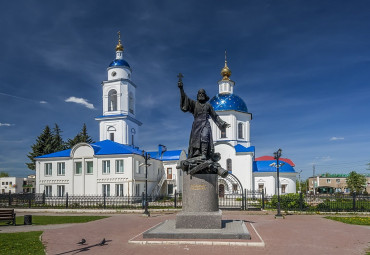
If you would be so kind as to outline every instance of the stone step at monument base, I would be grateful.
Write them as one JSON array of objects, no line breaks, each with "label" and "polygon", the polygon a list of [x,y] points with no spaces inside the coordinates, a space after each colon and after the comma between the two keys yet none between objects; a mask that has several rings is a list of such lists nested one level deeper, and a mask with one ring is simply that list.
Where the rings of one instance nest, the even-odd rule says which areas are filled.
[{"label": "stone step at monument base", "polygon": [[183,229],[221,229],[222,227],[222,213],[220,209],[219,211],[211,212],[186,212],[182,211],[176,215],[176,228]]},{"label": "stone step at monument base", "polygon": [[233,220],[222,220],[221,228],[217,229],[193,229],[176,228],[176,224],[175,220],[167,220],[147,231],[143,233],[143,238],[151,238],[174,239],[252,239],[249,232],[243,221]]}]

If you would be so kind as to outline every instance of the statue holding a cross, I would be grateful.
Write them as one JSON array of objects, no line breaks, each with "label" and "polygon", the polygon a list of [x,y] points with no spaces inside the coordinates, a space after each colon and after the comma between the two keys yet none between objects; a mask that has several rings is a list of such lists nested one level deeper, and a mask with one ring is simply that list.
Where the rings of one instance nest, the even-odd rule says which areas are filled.
[{"label": "statue holding a cross", "polygon": [[196,101],[189,98],[184,92],[182,79],[183,75],[180,73],[178,76],[178,86],[180,90],[181,98],[180,103],[180,107],[183,112],[188,112],[193,113],[194,119],[191,132],[189,141],[188,156],[189,160],[191,158],[200,157],[201,160],[209,160],[214,155],[214,150],[211,127],[208,119],[211,118],[221,130],[223,130],[230,126],[230,125],[221,119],[217,114],[210,103],[208,103],[209,98],[206,93],[204,89],[200,89],[197,94],[197,99]]}]

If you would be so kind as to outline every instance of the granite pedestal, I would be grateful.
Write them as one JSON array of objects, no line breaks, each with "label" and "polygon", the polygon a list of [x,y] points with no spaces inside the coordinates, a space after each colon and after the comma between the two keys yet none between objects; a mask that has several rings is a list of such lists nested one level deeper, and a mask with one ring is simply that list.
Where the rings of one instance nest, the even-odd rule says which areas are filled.
[{"label": "granite pedestal", "polygon": [[157,238],[180,239],[251,239],[250,235],[243,221],[222,220],[222,213],[218,206],[218,194],[217,190],[218,174],[197,174],[193,175],[183,174],[183,207],[182,212],[178,213],[175,220],[169,220],[162,223],[147,231],[143,234],[143,238]]}]

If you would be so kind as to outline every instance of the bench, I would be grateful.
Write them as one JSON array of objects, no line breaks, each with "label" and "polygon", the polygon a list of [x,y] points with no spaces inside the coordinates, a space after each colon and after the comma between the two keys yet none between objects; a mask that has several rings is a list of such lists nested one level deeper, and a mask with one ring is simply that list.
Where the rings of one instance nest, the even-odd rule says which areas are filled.
[{"label": "bench", "polygon": [[8,221],[8,223],[9,225],[12,221],[14,226],[15,224],[16,226],[16,214],[14,210],[15,209],[0,209],[0,221]]}]

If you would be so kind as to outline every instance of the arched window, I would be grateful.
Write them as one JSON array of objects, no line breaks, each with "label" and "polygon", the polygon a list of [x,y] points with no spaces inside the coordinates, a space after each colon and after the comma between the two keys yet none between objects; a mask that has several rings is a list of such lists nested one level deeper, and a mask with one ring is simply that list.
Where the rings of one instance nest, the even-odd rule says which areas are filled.
[{"label": "arched window", "polygon": [[243,139],[244,137],[243,131],[244,127],[243,129],[243,123],[239,122],[241,123],[238,123],[238,137],[239,139]]},{"label": "arched window", "polygon": [[225,170],[230,171],[232,171],[232,161],[230,158],[226,160],[226,167],[227,169]]},{"label": "arched window", "polygon": [[109,126],[107,130],[109,135],[109,140],[114,141],[115,139],[114,134],[116,131],[116,130],[113,126]]},{"label": "arched window", "polygon": [[129,112],[133,114],[134,114],[134,99],[133,94],[131,91],[129,94]]},{"label": "arched window", "polygon": [[225,128],[220,130],[221,134],[220,132],[221,137],[219,138],[227,138],[226,133],[226,129]]},{"label": "arched window", "polygon": [[117,109],[117,91],[113,89],[109,91],[108,96],[108,111],[116,111]]}]

